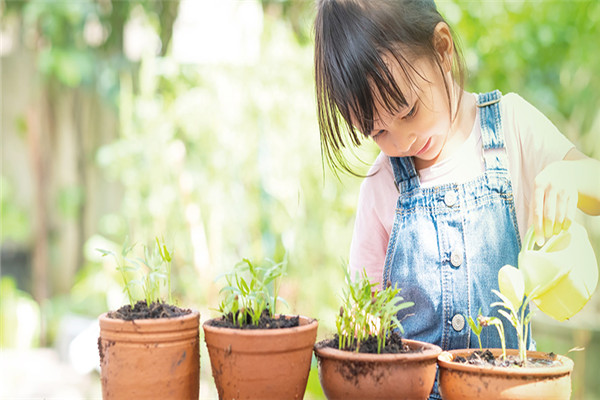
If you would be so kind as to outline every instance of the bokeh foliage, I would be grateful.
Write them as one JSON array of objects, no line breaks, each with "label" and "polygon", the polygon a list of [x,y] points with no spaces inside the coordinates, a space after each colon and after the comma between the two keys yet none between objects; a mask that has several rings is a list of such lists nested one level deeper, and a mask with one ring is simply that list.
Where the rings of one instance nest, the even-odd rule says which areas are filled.
[{"label": "bokeh foliage", "polygon": [[[332,333],[343,279],[342,267],[348,253],[360,179],[343,175],[338,181],[321,163],[313,87],[312,32],[313,2],[304,0],[260,1],[263,18],[257,62],[190,65],[176,62],[170,50],[179,1],[16,1],[0,1],[3,25],[13,27],[18,49],[32,56],[34,65],[26,65],[18,72],[31,74],[32,90],[26,93],[5,93],[1,96],[33,97],[41,91],[50,104],[59,104],[71,96],[102,116],[111,114],[115,124],[94,121],[88,130],[81,116],[58,112],[50,106],[47,111],[57,119],[46,132],[52,145],[45,149],[50,153],[60,144],[61,124],[73,120],[84,150],[77,158],[84,178],[66,184],[56,175],[46,206],[51,222],[48,234],[50,271],[72,282],[70,292],[49,287],[50,304],[43,307],[50,328],[46,333],[53,340],[52,322],[67,312],[86,313],[92,317],[123,300],[114,266],[103,265],[93,246],[109,242],[119,247],[126,236],[147,244],[160,234],[175,248],[174,287],[178,302],[204,309],[207,318],[218,300],[214,278],[244,257],[258,260],[267,256],[279,262],[287,255],[288,275],[280,294],[288,300],[291,310],[321,319],[320,337]],[[505,93],[515,91],[542,110],[584,153],[600,159],[600,53],[597,49],[600,21],[600,4],[596,1],[438,1],[438,6],[459,36],[469,72],[466,88],[479,93],[498,88]],[[29,167],[3,168],[2,179],[2,243],[13,241],[33,249],[36,220],[30,204],[19,202],[19,182],[30,175],[15,172]],[[124,55],[125,24],[133,18],[142,18],[159,39],[160,47],[134,61]],[[16,119],[3,122],[6,132],[26,144],[31,128],[23,110]],[[60,258],[72,242],[72,251],[80,253],[76,269],[65,272]],[[575,321],[573,328],[587,332],[590,346],[597,346],[599,326]],[[583,218],[598,253],[600,235],[598,218]],[[77,240],[66,239],[59,219],[69,219],[78,223]],[[600,311],[598,294],[586,308],[586,321],[597,321]],[[587,399],[600,392],[599,384],[587,378]],[[368,163],[377,152],[369,145],[358,154]],[[59,161],[50,154],[47,161],[55,169],[61,168]],[[13,54],[2,55],[3,65]]]}]

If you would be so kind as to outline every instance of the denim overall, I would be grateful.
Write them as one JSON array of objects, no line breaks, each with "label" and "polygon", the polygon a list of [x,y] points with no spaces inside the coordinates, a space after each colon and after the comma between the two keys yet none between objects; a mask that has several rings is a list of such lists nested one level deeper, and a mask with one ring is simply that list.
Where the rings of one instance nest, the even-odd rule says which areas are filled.
[{"label": "denim overall", "polygon": [[[422,188],[411,157],[390,159],[399,194],[394,223],[388,245],[382,283],[397,284],[401,289],[400,295],[407,301],[415,302],[413,306],[401,311],[398,316],[405,331],[405,337],[439,345],[443,350],[479,347],[476,335],[472,333],[467,322],[469,316],[476,320],[480,308],[483,315],[499,317],[503,321],[507,348],[518,348],[516,332],[508,321],[497,312],[498,307],[491,308],[490,304],[500,300],[491,290],[498,290],[498,270],[506,264],[516,266],[521,243],[518,230],[499,106],[501,92],[496,91],[478,95],[477,105],[480,113],[485,173],[474,180],[463,184],[449,184],[428,188]],[[492,326],[482,329],[481,340],[484,348],[501,348],[497,330]],[[437,398],[437,380],[431,398]],[[532,341],[529,334],[528,347]]]}]

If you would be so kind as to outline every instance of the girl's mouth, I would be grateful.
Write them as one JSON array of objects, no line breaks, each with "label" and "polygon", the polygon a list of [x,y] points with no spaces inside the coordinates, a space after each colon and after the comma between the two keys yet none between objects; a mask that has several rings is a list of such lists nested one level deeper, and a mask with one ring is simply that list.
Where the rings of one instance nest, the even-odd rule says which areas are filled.
[{"label": "girl's mouth", "polygon": [[424,153],[428,150],[431,144],[431,138],[429,138],[425,145],[414,155],[417,156],[421,155]]}]

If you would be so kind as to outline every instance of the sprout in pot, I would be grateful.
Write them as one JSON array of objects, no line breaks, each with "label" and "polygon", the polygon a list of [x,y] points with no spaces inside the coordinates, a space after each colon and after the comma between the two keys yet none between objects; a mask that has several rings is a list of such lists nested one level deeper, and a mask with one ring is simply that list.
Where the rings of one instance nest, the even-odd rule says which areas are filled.
[{"label": "sprout in pot", "polygon": [[286,262],[276,263],[270,260],[266,260],[267,265],[261,266],[256,264],[247,259],[236,264],[233,270],[223,275],[227,284],[219,291],[224,297],[218,308],[221,317],[210,321],[212,326],[242,329],[273,329],[298,326],[299,322],[298,316],[287,318],[279,318],[276,311],[277,301],[287,305],[284,299],[278,296],[281,278],[285,273]]},{"label": "sprout in pot", "polygon": [[516,331],[518,342],[518,353],[514,355],[507,355],[505,340],[504,326],[499,318],[483,316],[480,311],[476,322],[469,316],[469,324],[472,331],[479,338],[481,332],[484,327],[494,326],[499,334],[502,350],[500,356],[495,358],[489,350],[484,351],[479,340],[480,350],[472,353],[468,359],[459,356],[454,359],[455,362],[467,362],[471,364],[490,364],[496,366],[542,367],[549,366],[555,363],[556,356],[542,359],[527,358],[527,345],[528,329],[532,314],[527,307],[531,299],[535,297],[536,288],[532,289],[528,295],[525,294],[525,285],[521,271],[510,265],[506,265],[498,272],[499,290],[491,290],[501,301],[492,303],[491,307],[502,307],[497,311],[508,320]]},{"label": "sprout in pot", "polygon": [[[120,254],[105,250],[100,250],[104,256],[109,255],[115,259],[124,284],[124,291],[129,299],[129,303],[116,310],[99,315],[100,333],[98,343],[101,371],[102,393],[104,399],[143,398],[199,398],[199,312],[187,309],[182,309],[172,304],[171,285],[171,271],[172,253],[162,241],[156,238],[156,247],[152,250],[144,247],[144,258],[132,256],[134,246],[124,245]],[[163,293],[169,302],[163,301]]]},{"label": "sprout in pot", "polygon": [[343,292],[342,305],[336,319],[336,332],[333,339],[325,339],[316,344],[314,350],[318,361],[319,377],[322,388],[328,399],[370,399],[393,398],[427,399],[435,381],[437,356],[442,352],[440,347],[429,343],[402,338],[403,328],[397,316],[398,312],[415,304],[405,301],[399,294],[401,289],[388,285],[382,290],[375,289],[376,284],[371,284],[363,270],[362,276],[352,280],[346,271],[346,287]]},{"label": "sprout in pot", "polygon": [[[123,280],[124,287],[123,291],[127,294],[129,304],[106,314],[110,318],[116,318],[126,320],[157,318],[170,318],[190,314],[192,310],[179,308],[173,304],[171,288],[171,274],[172,252],[167,247],[163,240],[155,238],[156,247],[152,250],[144,246],[144,258],[130,256],[136,246],[124,243],[120,254],[107,250],[97,249],[104,256],[112,256],[117,264],[117,269],[120,273]],[[163,300],[162,291],[166,291],[167,302]]]},{"label": "sprout in pot", "polygon": [[364,271],[362,277],[353,281],[346,271],[346,287],[343,291],[342,305],[339,314],[336,319],[337,332],[332,343],[333,347],[344,350],[367,353],[396,353],[409,350],[403,346],[400,333],[404,332],[401,324],[397,317],[397,312],[415,304],[411,302],[405,302],[399,295],[401,289],[389,285],[383,290],[374,290],[375,284],[370,283]]},{"label": "sprout in pot", "polygon": [[521,271],[513,266],[507,265],[500,269],[498,277],[500,291],[492,290],[500,300],[490,305],[501,308],[497,311],[507,319],[516,331],[518,342],[518,349],[506,349],[506,337],[503,324],[499,318],[479,315],[476,320],[469,318],[469,324],[473,333],[479,337],[484,328],[494,326],[500,338],[502,349],[483,349],[480,342],[479,349],[458,349],[444,352],[438,356],[440,393],[445,400],[457,400],[466,398],[529,399],[548,398],[569,399],[571,394],[571,381],[570,376],[573,369],[573,361],[567,357],[550,353],[535,351],[528,351],[527,346],[528,327],[532,314],[526,309],[530,301],[536,297],[539,287],[531,288],[526,286]]},{"label": "sprout in pot", "polygon": [[285,262],[277,263],[268,260],[267,264],[259,265],[245,259],[234,267],[232,271],[225,274],[226,284],[219,292],[224,297],[218,308],[220,316],[203,322],[204,337],[209,354],[213,376],[220,399],[294,399],[303,398],[309,374],[313,348],[316,338],[318,322],[310,317],[278,314],[276,308],[278,302],[286,303],[279,296],[280,280],[285,270]]}]

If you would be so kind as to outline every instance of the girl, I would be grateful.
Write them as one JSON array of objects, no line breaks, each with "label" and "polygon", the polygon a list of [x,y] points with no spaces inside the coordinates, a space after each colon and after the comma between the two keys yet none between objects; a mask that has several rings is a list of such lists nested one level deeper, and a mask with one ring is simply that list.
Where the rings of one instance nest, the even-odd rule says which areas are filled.
[{"label": "girl", "polygon": [[[405,300],[416,303],[401,316],[406,337],[436,344],[446,349],[475,347],[479,344],[466,323],[469,316],[476,318],[478,312],[503,318],[489,304],[498,300],[490,290],[498,288],[497,273],[504,264],[516,265],[522,237],[529,223],[533,223],[538,244],[568,225],[577,207],[589,214],[600,215],[600,163],[583,155],[537,109],[515,94],[502,95],[497,91],[478,95],[463,91],[464,68],[451,31],[431,0],[319,0],[315,25],[315,67],[317,106],[323,153],[330,166],[351,171],[342,154],[344,148],[360,144],[363,138],[372,138],[381,150],[361,188],[350,255],[350,268],[356,272],[365,268],[372,282],[398,284]],[[496,332],[484,329],[482,339],[484,347],[501,347]],[[507,347],[517,348],[516,334],[508,334]],[[513,332],[508,321],[503,319],[506,333]]]}]

